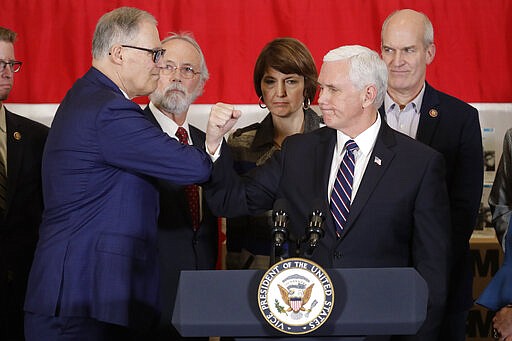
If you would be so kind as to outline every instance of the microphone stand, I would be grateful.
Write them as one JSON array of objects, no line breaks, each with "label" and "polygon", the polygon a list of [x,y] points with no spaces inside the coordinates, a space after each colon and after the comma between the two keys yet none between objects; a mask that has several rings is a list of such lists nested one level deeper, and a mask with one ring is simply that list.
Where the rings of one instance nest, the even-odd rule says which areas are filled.
[{"label": "microphone stand", "polygon": [[288,251],[284,246],[288,238],[288,229],[287,225],[289,220],[287,213],[283,210],[278,210],[273,213],[273,218],[274,222],[273,227],[271,230],[272,238],[272,246],[270,256],[270,266],[284,259],[288,258]]}]

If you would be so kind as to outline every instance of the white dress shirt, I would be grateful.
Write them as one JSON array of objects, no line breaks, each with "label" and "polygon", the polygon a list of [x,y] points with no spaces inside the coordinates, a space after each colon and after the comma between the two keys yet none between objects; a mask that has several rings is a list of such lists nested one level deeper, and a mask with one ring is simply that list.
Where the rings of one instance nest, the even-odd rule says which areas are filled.
[{"label": "white dress shirt", "polygon": [[[151,101],[149,104],[150,109],[161,128],[166,133],[171,137],[177,140],[176,133],[179,127],[174,120],[173,120],[160,111]],[[188,145],[194,145],[191,139],[189,125],[186,118],[182,126],[187,132],[188,136]]]},{"label": "white dress shirt", "polygon": [[[353,139],[358,146],[358,149],[354,151],[355,161],[355,165],[352,189],[351,202],[353,202],[360,184],[370,157],[374,147],[375,143],[381,124],[381,119],[379,114],[377,112],[377,119],[372,125]],[[333,189],[337,174],[345,152],[345,143],[352,138],[338,130],[337,133],[337,143],[336,143],[331,166],[328,191],[328,201],[330,202],[331,193]]]}]

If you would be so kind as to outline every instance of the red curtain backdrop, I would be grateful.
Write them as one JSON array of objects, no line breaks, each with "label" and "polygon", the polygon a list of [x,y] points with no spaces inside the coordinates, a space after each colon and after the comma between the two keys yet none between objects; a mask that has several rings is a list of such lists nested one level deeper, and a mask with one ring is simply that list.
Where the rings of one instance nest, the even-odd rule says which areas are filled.
[{"label": "red curtain backdrop", "polygon": [[11,28],[19,34],[16,46],[16,58],[24,62],[22,71],[16,75],[16,84],[9,99],[10,103],[58,103],[75,80],[87,70],[91,63],[91,41],[96,22],[102,14],[119,6],[133,6],[149,11],[157,18],[162,39],[170,32],[188,31],[193,33],[204,51],[211,76],[204,93],[197,103],[214,103],[220,101],[235,103],[258,103],[252,85],[253,66],[259,52],[266,43],[276,37],[291,36],[299,39],[309,47],[319,68],[324,54],[333,48],[348,44],[362,44],[380,52],[380,27],[386,16],[396,9],[409,8],[421,11],[429,16],[434,25],[437,54],[433,64],[428,68],[427,79],[434,86],[469,102],[512,102],[512,0],[410,0],[406,1],[390,0],[153,0],[13,0],[0,3],[0,25]]}]

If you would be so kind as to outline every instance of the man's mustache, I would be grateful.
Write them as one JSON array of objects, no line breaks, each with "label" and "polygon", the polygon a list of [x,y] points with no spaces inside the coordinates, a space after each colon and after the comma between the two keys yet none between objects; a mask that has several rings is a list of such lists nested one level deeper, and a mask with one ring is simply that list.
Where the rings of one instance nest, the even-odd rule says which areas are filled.
[{"label": "man's mustache", "polygon": [[186,95],[188,95],[186,88],[181,84],[179,83],[173,83],[166,87],[165,92],[173,91],[174,90],[178,90],[182,92]]}]

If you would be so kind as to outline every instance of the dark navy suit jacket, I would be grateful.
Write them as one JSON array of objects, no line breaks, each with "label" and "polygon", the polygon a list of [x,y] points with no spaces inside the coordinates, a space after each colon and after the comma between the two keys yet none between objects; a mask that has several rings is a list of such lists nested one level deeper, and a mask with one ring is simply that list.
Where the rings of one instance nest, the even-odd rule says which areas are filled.
[{"label": "dark navy suit jacket", "polygon": [[[0,339],[23,338],[23,305],[29,272],[38,237],[38,231],[43,209],[43,203],[41,183],[41,161],[44,146],[49,129],[44,125],[13,113],[5,109],[7,132],[6,140],[7,148],[8,181],[7,186],[8,192],[6,214],[0,218],[0,301],[4,303],[0,312]],[[8,337],[5,333],[9,333]]]},{"label": "dark navy suit jacket", "polygon": [[[452,238],[451,251],[452,263],[448,301],[447,307],[449,311],[463,311],[468,309],[473,305],[472,288],[472,276],[469,242],[477,217],[482,194],[483,180],[483,163],[482,140],[481,132],[477,110],[463,101],[438,91],[426,83],[425,90],[420,111],[420,119],[416,139],[443,154],[446,165],[446,180],[450,202],[450,207],[452,226]],[[380,112],[384,118],[384,108],[380,107]]]},{"label": "dark navy suit jacket", "polygon": [[[160,261],[162,269],[161,278],[162,322],[166,327],[174,329],[170,324],[170,320],[174,305],[181,270],[213,270],[216,266],[218,251],[218,221],[209,208],[202,195],[202,213],[199,230],[193,231],[187,200],[185,195],[184,187],[165,180],[159,180],[157,184],[160,195],[160,214],[158,218],[158,238]],[[200,147],[205,145],[205,133],[193,126],[189,125],[190,136],[194,145]],[[160,127],[148,105],[143,111],[151,122]],[[175,333],[171,335],[175,339],[181,338]]]},{"label": "dark navy suit jacket", "polygon": [[127,99],[113,82],[95,68],[91,68],[68,92],[57,111],[49,133],[43,156],[42,174],[45,209],[33,265],[31,270],[25,306],[26,311],[48,316],[90,317],[101,321],[136,328],[148,328],[159,316],[159,267],[157,253],[157,219],[159,211],[156,177],[179,184],[200,183],[208,179],[211,169],[211,160],[201,149],[181,144],[164,133],[145,117],[139,105]]},{"label": "dark navy suit jacket", "polygon": [[[315,202],[321,200],[327,217],[325,224],[325,235],[312,255],[312,259],[327,268],[394,267],[414,267],[425,279],[429,288],[429,303],[426,320],[415,340],[436,340],[445,305],[448,277],[448,258],[450,238],[448,200],[444,178],[444,163],[440,154],[428,147],[392,129],[383,121],[374,148],[357,193],[352,204],[347,224],[340,239],[336,238],[334,224],[328,209],[328,186],[332,157],[336,141],[336,130],[326,127],[304,134],[290,136],[286,139],[281,152],[277,152],[266,164],[255,169],[242,178],[237,177],[232,167],[229,149],[223,145],[220,158],[214,163],[211,182],[205,186],[207,198],[214,213],[220,215],[233,216],[258,213],[272,208],[275,199],[282,198],[287,200],[290,219],[290,233],[298,238],[303,235]],[[290,253],[295,252],[292,243]]]}]

